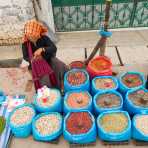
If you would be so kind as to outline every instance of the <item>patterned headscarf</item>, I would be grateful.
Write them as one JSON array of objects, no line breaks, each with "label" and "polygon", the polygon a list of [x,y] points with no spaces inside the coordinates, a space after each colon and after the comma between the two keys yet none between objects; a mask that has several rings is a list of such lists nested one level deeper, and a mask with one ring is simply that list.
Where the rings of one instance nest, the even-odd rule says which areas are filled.
[{"label": "patterned headscarf", "polygon": [[28,41],[28,37],[34,37],[39,38],[43,35],[47,33],[48,30],[47,29],[44,25],[39,22],[35,20],[31,20],[27,22],[24,27],[24,36],[23,40],[24,42]]}]

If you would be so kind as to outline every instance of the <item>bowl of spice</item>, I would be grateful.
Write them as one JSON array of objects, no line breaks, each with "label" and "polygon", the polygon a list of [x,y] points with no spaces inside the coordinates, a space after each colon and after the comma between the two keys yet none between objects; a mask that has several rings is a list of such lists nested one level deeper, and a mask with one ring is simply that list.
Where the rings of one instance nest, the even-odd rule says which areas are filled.
[{"label": "bowl of spice", "polygon": [[119,78],[119,90],[124,94],[129,90],[138,88],[142,86],[145,86],[145,79],[143,74],[139,72],[125,72],[127,73],[123,73]]},{"label": "bowl of spice", "polygon": [[81,111],[79,112],[71,112],[66,115],[64,119],[63,133],[65,140],[69,141],[71,143],[85,144],[95,142],[96,140],[96,129],[95,120],[92,114],[88,111]]},{"label": "bowl of spice", "polygon": [[94,96],[93,101],[94,108],[95,114],[99,115],[97,114],[107,111],[111,111],[122,110],[123,106],[123,100],[122,96],[119,92],[110,90],[110,91],[99,92]]},{"label": "bowl of spice", "polygon": [[54,89],[48,88],[44,86],[43,88],[39,89],[37,93],[34,97],[34,103],[35,107],[38,112],[61,112],[62,108],[61,101],[61,99],[62,101],[60,91],[58,89]]},{"label": "bowl of spice", "polygon": [[64,98],[64,113],[66,113],[74,111],[78,111],[85,110],[92,111],[92,98],[88,91],[82,91],[78,90],[80,91],[73,91],[67,92]]},{"label": "bowl of spice", "polygon": [[35,140],[42,141],[49,141],[56,140],[62,133],[62,117],[59,113],[55,112],[49,112],[51,113],[45,112],[47,113],[42,113],[37,115],[33,120],[32,126],[33,132],[33,136]]},{"label": "bowl of spice", "polygon": [[98,133],[100,139],[106,141],[126,141],[130,139],[131,137],[131,121],[129,115],[126,111],[109,111],[100,114],[97,119]]},{"label": "bowl of spice", "polygon": [[96,77],[97,76],[105,76],[112,75],[112,65],[111,60],[107,57],[103,56],[99,56],[93,59],[88,63],[87,70],[91,77],[92,78]]},{"label": "bowl of spice", "polygon": [[118,82],[116,78],[111,76],[97,76],[99,77],[95,77],[92,81],[92,94],[94,94],[94,96],[97,92],[109,90],[117,90],[118,88]]},{"label": "bowl of spice", "polygon": [[65,74],[64,79],[64,88],[65,92],[72,90],[89,90],[90,84],[89,80],[89,76],[87,72],[85,70],[81,69],[73,69],[69,71]]},{"label": "bowl of spice", "polygon": [[85,66],[84,62],[80,61],[74,61],[69,64],[70,69],[80,69],[85,68]]},{"label": "bowl of spice", "polygon": [[30,104],[23,104],[25,105],[21,105],[15,108],[11,113],[9,119],[9,124],[13,134],[14,134],[15,137],[22,138],[28,137],[31,133],[32,129],[32,121],[35,116],[35,111],[32,105]]},{"label": "bowl of spice", "polygon": [[143,141],[147,141],[148,143],[148,114],[138,114],[134,116],[132,122],[133,127],[132,134],[133,138],[137,140]]},{"label": "bowl of spice", "polygon": [[133,115],[134,114],[148,113],[148,92],[145,88],[141,87],[142,88],[136,88],[138,89],[128,91],[125,98],[125,107],[128,112]]}]

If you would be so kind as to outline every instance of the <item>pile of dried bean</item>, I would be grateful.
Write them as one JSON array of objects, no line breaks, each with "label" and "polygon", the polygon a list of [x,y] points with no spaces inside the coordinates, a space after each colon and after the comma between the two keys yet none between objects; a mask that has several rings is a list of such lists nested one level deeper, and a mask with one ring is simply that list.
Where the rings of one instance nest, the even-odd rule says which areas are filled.
[{"label": "pile of dried bean", "polygon": [[67,77],[67,79],[69,83],[70,84],[75,86],[83,84],[86,80],[86,74],[84,72],[80,71],[72,71],[74,72],[70,72]]},{"label": "pile of dried bean", "polygon": [[92,120],[90,115],[88,114],[90,113],[84,112],[74,112],[76,113],[71,113],[66,122],[66,127],[69,133],[74,134],[82,134],[86,133],[91,129],[92,125]]},{"label": "pile of dried bean", "polygon": [[102,59],[96,59],[98,60],[94,60],[92,61],[90,67],[91,65],[92,69],[94,69],[96,71],[100,71],[108,69],[108,62]]},{"label": "pile of dried bean", "polygon": [[58,118],[60,117],[54,114],[47,114],[49,115],[45,115],[37,119],[35,125],[36,129],[39,133],[41,135],[45,136],[50,135],[58,131],[59,130],[61,121],[60,120],[62,119]]},{"label": "pile of dried bean", "polygon": [[46,97],[37,98],[37,102],[40,106],[45,107],[49,107],[53,105],[57,99],[58,95],[56,91],[54,90],[50,90],[50,96]]},{"label": "pile of dried bean", "polygon": [[115,88],[116,85],[115,85],[114,81],[110,78],[97,78],[95,81],[96,88],[99,89],[111,89]]},{"label": "pile of dried bean", "polygon": [[70,94],[69,95],[67,99],[67,103],[69,107],[74,108],[82,108],[88,105],[90,100],[90,98],[88,94],[89,93],[83,92],[73,92]]},{"label": "pile of dried bean", "polygon": [[127,128],[128,124],[128,120],[126,116],[122,113],[110,113],[112,114],[107,114],[102,117],[99,122],[100,122],[100,124],[105,131],[107,132],[116,133],[120,133],[122,132]]},{"label": "pile of dried bean", "polygon": [[137,116],[135,119],[137,129],[138,129],[144,133],[146,135],[148,135],[148,115],[140,115],[142,116]]},{"label": "pile of dried bean", "polygon": [[105,93],[107,94],[102,94],[98,96],[97,101],[97,105],[102,108],[109,108],[118,107],[121,103],[120,97],[115,94],[111,93]]},{"label": "pile of dried bean", "polygon": [[137,74],[125,74],[127,75],[123,76],[122,81],[126,86],[130,88],[135,87],[142,85],[142,81],[139,75]]},{"label": "pile of dried bean", "polygon": [[34,115],[35,114],[33,109],[27,106],[23,106],[25,107],[19,108],[12,114],[12,115],[10,119],[11,124],[18,126],[20,126],[26,124],[31,121]]},{"label": "pile of dried bean", "polygon": [[136,91],[135,91],[129,94],[128,97],[133,103],[134,105],[144,107],[148,107],[148,92],[144,92],[144,90],[138,90]]}]

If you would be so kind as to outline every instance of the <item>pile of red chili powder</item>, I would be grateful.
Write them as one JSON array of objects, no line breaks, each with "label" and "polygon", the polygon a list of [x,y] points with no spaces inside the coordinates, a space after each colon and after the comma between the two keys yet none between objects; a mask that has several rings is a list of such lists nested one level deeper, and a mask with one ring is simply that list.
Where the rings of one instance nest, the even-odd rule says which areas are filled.
[{"label": "pile of red chili powder", "polygon": [[74,134],[83,134],[88,132],[91,128],[93,123],[92,122],[91,116],[90,116],[88,112],[75,112],[71,113],[66,122],[66,127],[69,133]]}]

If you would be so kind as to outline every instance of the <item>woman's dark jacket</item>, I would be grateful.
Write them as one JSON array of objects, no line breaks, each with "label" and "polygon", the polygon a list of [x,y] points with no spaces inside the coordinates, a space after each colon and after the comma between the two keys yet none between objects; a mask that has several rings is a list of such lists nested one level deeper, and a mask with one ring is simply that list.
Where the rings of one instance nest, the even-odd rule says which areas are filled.
[{"label": "woman's dark jacket", "polygon": [[[46,51],[42,53],[42,57],[50,64],[51,58],[56,56],[57,48],[54,44],[50,39],[50,38],[46,36],[42,36],[41,38],[37,40],[36,45],[35,45],[31,42],[30,41],[31,45],[33,54],[37,49],[42,48],[46,49],[44,50]],[[22,48],[23,56],[24,60],[25,60],[29,62],[30,62],[28,51],[27,42],[25,42],[22,44]]]}]

